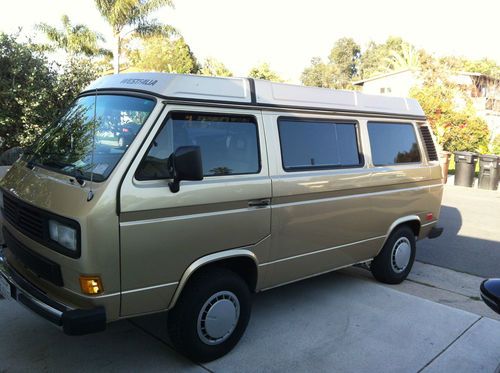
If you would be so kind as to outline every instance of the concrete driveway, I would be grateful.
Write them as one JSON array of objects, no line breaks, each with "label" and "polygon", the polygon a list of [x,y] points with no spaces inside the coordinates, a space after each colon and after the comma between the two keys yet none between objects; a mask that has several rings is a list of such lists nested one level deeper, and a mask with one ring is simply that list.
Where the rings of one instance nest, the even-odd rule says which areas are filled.
[{"label": "concrete driveway", "polygon": [[355,372],[493,372],[500,363],[500,322],[403,293],[392,287],[383,286],[368,278],[344,273],[329,274],[255,295],[253,315],[246,334],[236,348],[229,355],[208,364],[197,365],[179,355],[169,347],[166,337],[165,315],[155,315],[112,324],[104,333],[79,337],[69,337],[17,304],[6,300],[0,300],[0,371],[138,371],[187,372],[204,371],[227,372],[270,372],[274,371]]}]

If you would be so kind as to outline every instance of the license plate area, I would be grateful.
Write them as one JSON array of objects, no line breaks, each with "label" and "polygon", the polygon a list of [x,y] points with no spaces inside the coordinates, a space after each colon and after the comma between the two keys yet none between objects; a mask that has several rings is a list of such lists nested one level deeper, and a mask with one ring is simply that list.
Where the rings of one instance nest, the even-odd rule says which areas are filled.
[{"label": "license plate area", "polygon": [[12,298],[11,294],[12,294],[11,290],[11,286],[7,280],[1,275],[0,276],[0,294],[3,298],[12,300]]}]

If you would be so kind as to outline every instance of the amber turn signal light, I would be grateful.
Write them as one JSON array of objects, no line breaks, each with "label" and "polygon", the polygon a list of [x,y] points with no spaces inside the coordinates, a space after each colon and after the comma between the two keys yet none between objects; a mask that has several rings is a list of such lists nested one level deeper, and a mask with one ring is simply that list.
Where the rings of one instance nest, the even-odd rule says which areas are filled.
[{"label": "amber turn signal light", "polygon": [[102,282],[99,276],[85,276],[81,275],[80,277],[80,281],[81,289],[84,294],[92,295],[96,295],[102,293],[103,289]]}]

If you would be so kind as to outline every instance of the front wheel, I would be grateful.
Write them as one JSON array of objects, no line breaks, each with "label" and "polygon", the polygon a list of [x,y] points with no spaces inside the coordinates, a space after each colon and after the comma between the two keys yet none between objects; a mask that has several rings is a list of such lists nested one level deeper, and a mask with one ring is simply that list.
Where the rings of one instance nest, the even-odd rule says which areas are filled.
[{"label": "front wheel", "polygon": [[199,273],[195,273],[188,283],[175,307],[168,313],[168,330],[170,338],[177,350],[193,360],[200,362],[212,361],[228,353],[238,342],[246,329],[250,316],[251,307],[250,292],[247,285],[243,279],[235,273],[225,268],[215,268]]},{"label": "front wheel", "polygon": [[373,275],[378,281],[390,284],[398,284],[405,280],[410,272],[415,259],[416,248],[415,235],[411,228],[407,226],[400,226],[393,231],[380,252],[374,259],[371,264],[371,271]]}]

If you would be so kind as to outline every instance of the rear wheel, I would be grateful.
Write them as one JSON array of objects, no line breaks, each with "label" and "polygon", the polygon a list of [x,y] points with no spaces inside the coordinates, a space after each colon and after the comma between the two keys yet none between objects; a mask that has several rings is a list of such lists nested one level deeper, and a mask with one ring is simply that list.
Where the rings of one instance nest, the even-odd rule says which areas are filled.
[{"label": "rear wheel", "polygon": [[379,281],[390,284],[398,284],[405,280],[410,272],[414,262],[416,250],[415,234],[410,227],[405,225],[397,228],[392,232],[381,251],[374,259],[371,264],[371,271],[374,277]]},{"label": "rear wheel", "polygon": [[250,292],[245,281],[235,273],[225,268],[214,268],[193,275],[183,292],[175,307],[168,313],[168,330],[171,341],[178,351],[195,361],[204,362],[214,360],[228,353],[238,342],[246,329],[250,316],[251,307]]}]

